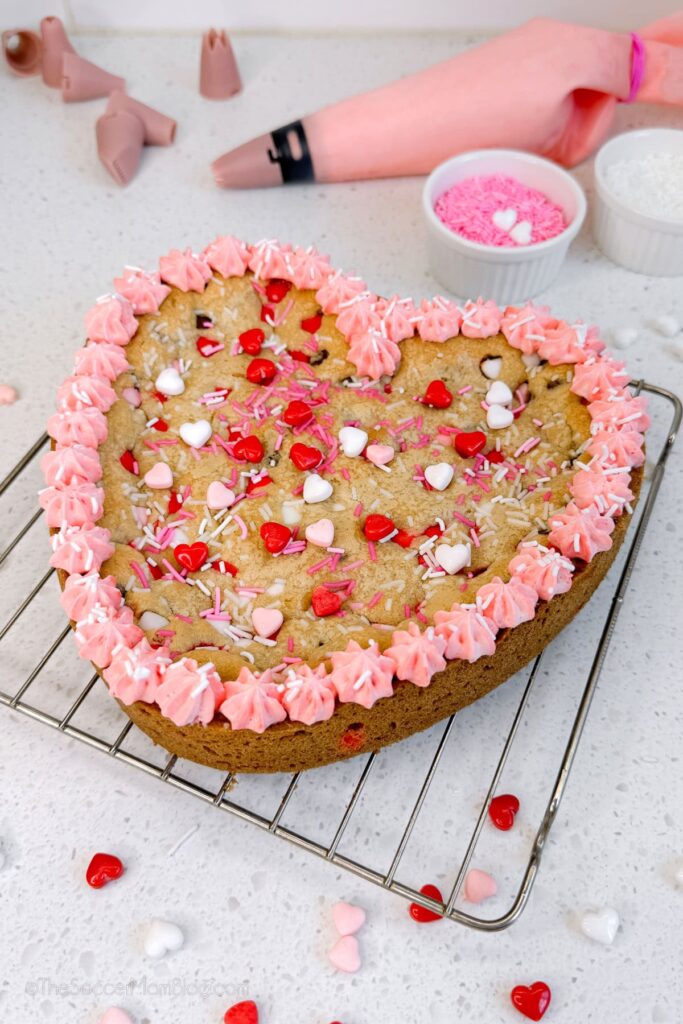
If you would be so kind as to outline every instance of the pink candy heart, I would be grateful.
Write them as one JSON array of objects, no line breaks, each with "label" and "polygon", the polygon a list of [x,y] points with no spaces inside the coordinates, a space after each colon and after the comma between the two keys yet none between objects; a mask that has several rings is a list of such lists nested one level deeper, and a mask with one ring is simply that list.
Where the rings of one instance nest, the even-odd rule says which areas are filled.
[{"label": "pink candy heart", "polygon": [[283,613],[277,609],[257,608],[252,613],[252,623],[257,634],[262,637],[267,638],[273,635],[282,626],[283,620]]},{"label": "pink candy heart", "polygon": [[100,1019],[100,1024],[133,1024],[131,1017],[124,1011],[117,1007],[108,1008]]},{"label": "pink candy heart", "polygon": [[158,462],[145,474],[144,481],[147,486],[153,489],[165,489],[170,488],[173,482],[173,475],[170,467],[165,462]]},{"label": "pink candy heart", "polygon": [[395,455],[395,451],[393,447],[383,444],[372,444],[367,447],[365,454],[367,459],[376,466],[381,466],[391,462]]},{"label": "pink candy heart", "polygon": [[333,946],[328,955],[329,959],[333,966],[339,970],[349,973],[354,973],[360,968],[361,964],[359,947],[357,939],[351,935],[347,935],[340,938],[337,943]]},{"label": "pink candy heart", "polygon": [[306,527],[305,534],[307,541],[312,544],[324,548],[328,547],[333,543],[335,529],[333,523],[330,519],[324,518],[313,523]]},{"label": "pink candy heart", "polygon": [[464,880],[463,893],[465,900],[471,903],[479,903],[486,899],[495,895],[497,891],[497,885],[492,876],[482,870],[476,869],[471,869]]},{"label": "pink candy heart", "polygon": [[339,902],[333,906],[332,910],[334,925],[341,936],[346,936],[351,935],[359,930],[365,922],[366,916],[364,909],[344,902]]},{"label": "pink candy heart", "polygon": [[208,508],[217,510],[230,507],[235,501],[235,495],[233,491],[220,481],[212,481],[207,490],[206,501]]}]

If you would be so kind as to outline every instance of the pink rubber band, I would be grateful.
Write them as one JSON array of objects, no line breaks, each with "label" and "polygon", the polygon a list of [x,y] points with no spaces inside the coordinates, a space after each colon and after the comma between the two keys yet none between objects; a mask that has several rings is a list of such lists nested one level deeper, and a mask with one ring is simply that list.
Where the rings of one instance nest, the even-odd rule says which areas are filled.
[{"label": "pink rubber band", "polygon": [[631,60],[630,83],[629,93],[626,99],[619,101],[629,104],[635,102],[638,93],[644,79],[646,58],[645,55],[645,45],[641,37],[636,33],[631,33],[632,47]]}]

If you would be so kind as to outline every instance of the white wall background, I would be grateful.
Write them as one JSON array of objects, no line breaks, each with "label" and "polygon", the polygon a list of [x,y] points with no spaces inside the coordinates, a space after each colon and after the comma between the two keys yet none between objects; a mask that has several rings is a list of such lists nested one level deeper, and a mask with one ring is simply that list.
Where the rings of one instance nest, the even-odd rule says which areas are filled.
[{"label": "white wall background", "polygon": [[404,30],[445,28],[466,30],[507,28],[541,14],[558,18],[617,29],[635,28],[673,12],[680,5],[670,0],[514,0],[488,0],[475,4],[468,0],[305,0],[197,0],[193,4],[183,0],[0,0],[0,29],[29,26],[49,14],[59,15],[71,31],[100,29],[115,30],[199,30],[214,25],[232,29],[333,31],[343,29],[359,30],[368,29]]}]

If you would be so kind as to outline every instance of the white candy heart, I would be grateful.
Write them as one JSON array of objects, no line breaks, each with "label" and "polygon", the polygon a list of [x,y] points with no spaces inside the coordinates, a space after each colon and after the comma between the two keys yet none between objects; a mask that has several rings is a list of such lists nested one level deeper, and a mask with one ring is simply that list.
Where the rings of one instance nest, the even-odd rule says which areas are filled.
[{"label": "white candy heart", "polygon": [[140,628],[146,631],[153,631],[168,626],[169,620],[154,611],[147,610],[142,613],[139,619]]},{"label": "white candy heart", "polygon": [[192,448],[199,448],[206,444],[212,435],[212,429],[211,424],[206,420],[202,419],[194,422],[186,422],[181,425],[179,432],[181,439]]},{"label": "white candy heart", "polygon": [[304,501],[309,504],[318,503],[324,501],[332,495],[333,491],[332,485],[326,480],[317,474],[313,473],[308,476],[305,481],[303,491]]},{"label": "white candy heart", "polygon": [[492,405],[507,405],[513,401],[513,395],[507,384],[499,380],[495,380],[490,386],[485,397],[487,404]]},{"label": "white candy heart", "polygon": [[614,345],[621,349],[627,348],[636,341],[638,334],[638,330],[634,328],[626,326],[617,328],[612,332],[612,340]]},{"label": "white candy heart", "polygon": [[580,923],[581,930],[588,938],[606,945],[612,944],[619,926],[619,914],[612,908],[604,908],[597,912],[587,912],[582,915]]},{"label": "white candy heart", "polygon": [[257,634],[263,638],[267,638],[273,635],[282,626],[284,619],[282,612],[276,609],[262,608],[255,608],[252,613],[252,623]]},{"label": "white candy heart", "polygon": [[207,505],[210,509],[217,510],[230,507],[235,501],[235,493],[221,481],[212,481],[207,490],[206,501]]},{"label": "white candy heart", "polygon": [[663,314],[653,319],[652,326],[658,333],[667,338],[672,338],[681,331],[681,325],[675,316],[668,314]]},{"label": "white candy heart", "polygon": [[167,489],[173,484],[173,475],[170,467],[165,462],[158,462],[148,470],[144,477],[144,481],[147,486],[152,489]]},{"label": "white candy heart", "polygon": [[168,396],[177,396],[183,393],[185,389],[185,384],[177,369],[173,367],[168,367],[159,374],[155,382],[156,390],[162,394]]},{"label": "white candy heart", "polygon": [[395,451],[393,447],[389,445],[379,444],[372,444],[367,447],[366,454],[366,458],[372,463],[377,466],[385,465],[394,459]]},{"label": "white candy heart", "polygon": [[368,434],[363,430],[357,427],[345,426],[339,430],[339,439],[343,453],[349,457],[355,457],[361,454],[368,442]]},{"label": "white candy heart", "polygon": [[152,919],[144,938],[144,950],[147,956],[156,959],[162,958],[167,952],[180,950],[184,943],[184,937],[180,928],[173,923],[160,919]]},{"label": "white candy heart", "polygon": [[522,354],[521,358],[524,364],[528,368],[532,368],[538,366],[541,362],[540,356],[537,353],[533,352],[528,354]]},{"label": "white candy heart", "polygon": [[524,220],[517,223],[509,232],[510,237],[519,245],[527,245],[531,242],[532,234],[532,224],[528,220]]},{"label": "white candy heart", "polygon": [[333,542],[335,530],[334,524],[329,518],[323,518],[306,527],[305,534],[306,540],[313,545],[325,548],[329,547]]},{"label": "white candy heart", "polygon": [[434,554],[437,563],[450,575],[454,574],[470,564],[471,554],[469,546],[461,543],[453,545],[445,544],[437,545]]},{"label": "white candy heart", "polygon": [[436,490],[441,491],[445,490],[452,481],[454,474],[454,469],[452,465],[443,462],[436,464],[430,465],[425,468],[424,473],[425,478],[428,484]]},{"label": "white candy heart", "polygon": [[510,232],[510,229],[514,226],[517,221],[517,211],[512,208],[508,208],[495,211],[492,216],[492,223],[502,231]]},{"label": "white candy heart", "polygon": [[499,377],[502,366],[502,357],[492,357],[481,361],[480,368],[483,375],[489,379],[494,380]]},{"label": "white candy heart", "polygon": [[489,428],[494,429],[502,429],[511,425],[514,419],[513,413],[508,409],[500,405],[489,405],[486,416]]}]

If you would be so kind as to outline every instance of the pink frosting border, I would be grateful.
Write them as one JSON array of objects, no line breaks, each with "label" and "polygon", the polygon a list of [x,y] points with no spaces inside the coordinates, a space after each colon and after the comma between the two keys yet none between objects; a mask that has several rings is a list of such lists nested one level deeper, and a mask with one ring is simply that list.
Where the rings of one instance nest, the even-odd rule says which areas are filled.
[{"label": "pink frosting border", "polygon": [[[342,311],[363,303],[363,315],[347,315],[348,354],[361,376],[394,372],[400,362],[400,342],[413,331],[427,343],[458,335],[487,338],[502,331],[510,344],[526,354],[539,353],[552,364],[572,363],[578,366],[571,389],[585,400],[592,420],[589,471],[597,477],[619,479],[613,490],[602,478],[596,502],[570,488],[574,499],[552,521],[547,547],[521,541],[508,567],[512,580],[484,584],[488,598],[495,592],[496,609],[516,609],[520,622],[536,615],[532,592],[545,601],[570,589],[578,551],[583,562],[610,548],[615,518],[626,508],[631,469],[643,464],[643,433],[649,425],[644,398],[634,398],[623,384],[625,370],[605,350],[595,328],[553,319],[546,308],[527,305],[499,310],[495,303],[479,299],[461,306],[437,296],[415,308],[409,300],[383,300],[366,291],[363,282],[336,269],[312,247],[304,250],[269,239],[251,246],[231,236],[216,239],[201,255],[175,250],[160,260],[160,272],[144,276],[145,313],[157,311],[168,292],[159,279],[201,293],[217,262],[242,277],[250,267],[259,278],[279,277],[299,286],[310,280],[323,309]],[[77,587],[88,576],[88,614],[75,631],[80,653],[120,681],[117,696],[165,705],[164,677],[170,670],[167,649],[153,651],[123,604],[112,600],[111,581],[92,579],[113,549],[108,530],[94,526],[102,514],[102,502],[95,486],[97,449],[106,437],[105,413],[110,395],[101,377],[80,372],[78,364],[59,392],[58,412],[49,420],[48,431],[57,443],[55,457],[46,461],[48,487],[41,492],[41,501],[61,530],[54,535],[52,564],[69,572],[67,588]],[[501,618],[477,594],[473,605],[456,604],[437,613],[436,620],[422,631],[414,624],[393,632],[391,645],[381,655],[372,644],[364,651],[353,641],[331,656],[333,670],[302,671],[297,687],[310,687],[309,724],[332,717],[335,702],[319,698],[325,693],[371,708],[378,699],[393,695],[394,679],[409,679],[418,670],[416,685],[426,686],[448,660],[473,660],[493,652]],[[165,709],[176,725],[207,724],[231,698],[231,727],[259,732],[284,718],[300,721],[292,705],[304,702],[291,700],[291,680],[268,671],[259,675],[244,666],[237,681],[222,682],[214,671],[186,657],[174,662],[173,710]],[[85,315],[89,345],[120,346],[120,374],[129,368],[123,348],[134,335],[138,323],[130,298],[115,294],[102,299]],[[55,471],[64,464],[82,471],[82,476]],[[396,304],[400,301],[404,307],[397,335]],[[73,463],[66,458],[66,449],[75,449]],[[360,665],[363,685],[357,686]]]}]

